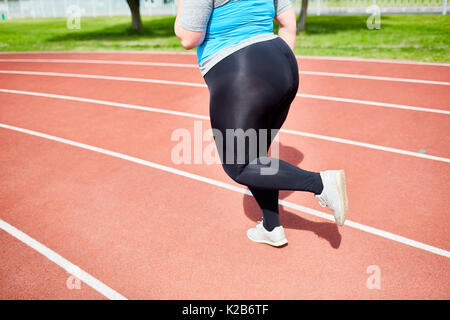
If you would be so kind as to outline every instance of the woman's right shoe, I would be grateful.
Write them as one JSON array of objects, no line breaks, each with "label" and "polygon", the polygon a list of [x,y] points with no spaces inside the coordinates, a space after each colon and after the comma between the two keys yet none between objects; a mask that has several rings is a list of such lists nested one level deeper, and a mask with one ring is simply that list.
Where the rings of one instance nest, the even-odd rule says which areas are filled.
[{"label": "woman's right shoe", "polygon": [[324,187],[322,193],[319,195],[315,195],[319,202],[321,206],[330,208],[333,211],[336,223],[340,226],[344,225],[345,220],[347,215],[348,207],[348,201],[346,189],[346,180],[344,170],[329,170],[320,172],[321,179]]},{"label": "woman's right shoe", "polygon": [[247,233],[248,238],[253,241],[259,243],[265,243],[277,247],[282,246],[288,243],[287,239],[286,239],[283,227],[281,226],[276,227],[271,231],[266,230],[261,220],[256,227],[248,230]]}]

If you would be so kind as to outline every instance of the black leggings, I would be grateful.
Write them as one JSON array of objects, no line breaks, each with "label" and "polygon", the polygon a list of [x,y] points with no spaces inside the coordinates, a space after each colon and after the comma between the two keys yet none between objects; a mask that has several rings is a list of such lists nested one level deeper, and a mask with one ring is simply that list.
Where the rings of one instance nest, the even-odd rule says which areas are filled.
[{"label": "black leggings", "polygon": [[[278,200],[279,190],[292,190],[307,191],[317,194],[322,192],[323,186],[319,173],[305,171],[279,159],[268,157],[266,148],[260,147],[262,143],[269,147],[275,136],[272,132],[278,132],[286,118],[291,104],[298,90],[299,78],[297,61],[291,49],[281,38],[256,43],[243,48],[226,57],[210,69],[204,77],[210,91],[210,111],[211,125],[214,130],[214,136],[224,170],[233,180],[248,187],[262,210],[265,229],[270,231],[280,224],[278,213]],[[227,129],[240,129],[244,132],[256,132],[256,147],[249,134],[245,140],[245,150],[239,148],[238,143],[243,141],[236,136],[232,139],[227,140]],[[262,174],[263,169],[276,168],[269,174]],[[217,134],[222,136],[219,144]],[[257,152],[251,152],[253,146]]]}]

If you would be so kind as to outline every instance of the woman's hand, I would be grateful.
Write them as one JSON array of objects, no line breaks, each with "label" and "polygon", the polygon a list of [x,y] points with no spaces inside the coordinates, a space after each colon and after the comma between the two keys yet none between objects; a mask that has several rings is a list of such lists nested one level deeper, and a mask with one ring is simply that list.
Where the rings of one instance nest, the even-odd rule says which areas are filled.
[{"label": "woman's hand", "polygon": [[296,18],[295,11],[293,7],[289,8],[277,16],[276,15],[275,19],[279,24],[279,30],[278,35],[288,44],[290,48],[294,51],[296,39]]},{"label": "woman's hand", "polygon": [[181,44],[185,49],[189,50],[194,48],[201,44],[204,40],[205,32],[191,31],[184,28],[179,24],[179,20],[181,16],[182,12],[183,0],[178,0],[177,16],[175,22],[174,29],[175,33]]}]

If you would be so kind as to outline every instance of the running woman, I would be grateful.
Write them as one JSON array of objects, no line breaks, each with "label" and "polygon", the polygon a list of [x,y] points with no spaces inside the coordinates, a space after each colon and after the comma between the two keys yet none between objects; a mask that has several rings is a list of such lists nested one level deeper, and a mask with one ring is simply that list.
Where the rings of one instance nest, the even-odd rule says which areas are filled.
[{"label": "running woman", "polygon": [[[279,190],[291,190],[313,192],[321,205],[332,209],[337,224],[343,226],[348,208],[344,170],[329,170],[318,173],[304,170],[278,159],[267,156],[267,149],[275,136],[271,132],[278,132],[286,118],[291,104],[297,93],[299,84],[299,73],[296,58],[293,52],[296,38],[296,16],[290,0],[179,0],[177,16],[174,27],[176,35],[185,49],[197,48],[197,55],[199,67],[210,93],[210,118],[216,144],[224,170],[234,181],[248,187],[261,209],[263,218],[256,227],[248,230],[247,235],[250,240],[275,246],[284,246],[287,242],[284,230],[280,223],[278,207]],[[245,141],[245,148],[239,148],[238,137],[230,142],[218,143],[217,133],[226,138],[228,130],[244,132],[251,130],[256,133],[257,141]],[[273,18],[279,23],[278,35],[273,34]],[[258,152],[251,152],[252,146],[260,146],[262,142],[266,143],[267,148],[259,148]],[[265,175],[263,170],[272,168],[275,163],[277,170]]]}]

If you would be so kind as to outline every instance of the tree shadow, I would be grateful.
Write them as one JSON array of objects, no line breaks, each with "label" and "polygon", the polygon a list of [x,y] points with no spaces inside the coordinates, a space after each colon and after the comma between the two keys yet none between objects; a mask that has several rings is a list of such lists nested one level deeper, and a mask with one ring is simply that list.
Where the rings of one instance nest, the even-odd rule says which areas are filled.
[{"label": "tree shadow", "polygon": [[149,20],[143,18],[143,26],[141,30],[133,30],[131,27],[131,16],[129,22],[116,24],[101,29],[97,29],[90,31],[86,31],[82,29],[76,32],[69,32],[48,38],[46,41],[51,42],[69,41],[76,40],[80,41],[99,40],[128,40],[159,37],[175,37],[173,28],[175,20],[175,17],[171,16],[167,16],[167,17],[153,18]]},{"label": "tree shadow", "polygon": [[[328,241],[332,248],[338,249],[342,239],[337,226],[335,223],[325,222],[316,222],[303,218],[292,212],[291,212],[280,206],[279,212],[283,227],[289,229],[304,230],[314,232],[318,237]],[[303,160],[304,156],[300,151],[290,146],[287,146],[279,143],[280,158],[294,165],[298,165]],[[255,222],[261,220],[261,210],[253,197],[248,195],[244,195],[243,200],[243,208],[246,215],[249,219]],[[280,199],[283,199],[290,195],[293,191],[283,190],[285,191],[280,191]]]},{"label": "tree shadow", "polygon": [[321,16],[306,22],[308,23],[305,32],[307,34],[329,34],[336,33],[342,31],[366,31],[367,27],[366,23],[367,17],[363,16],[335,16],[331,19],[328,17]]}]

